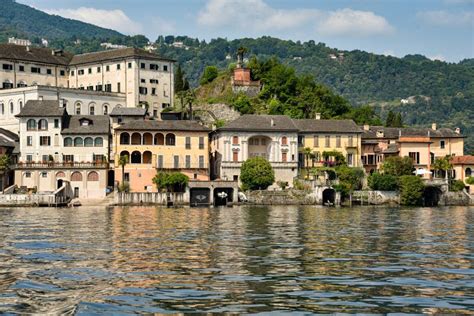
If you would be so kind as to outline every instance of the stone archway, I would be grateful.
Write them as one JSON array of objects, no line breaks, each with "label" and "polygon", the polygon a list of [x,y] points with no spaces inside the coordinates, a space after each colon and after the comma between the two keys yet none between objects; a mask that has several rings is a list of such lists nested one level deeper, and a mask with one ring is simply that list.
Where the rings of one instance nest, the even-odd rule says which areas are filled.
[{"label": "stone archway", "polygon": [[336,192],[335,190],[331,188],[328,188],[324,190],[322,194],[322,204],[328,206],[336,205],[335,204],[336,196]]}]

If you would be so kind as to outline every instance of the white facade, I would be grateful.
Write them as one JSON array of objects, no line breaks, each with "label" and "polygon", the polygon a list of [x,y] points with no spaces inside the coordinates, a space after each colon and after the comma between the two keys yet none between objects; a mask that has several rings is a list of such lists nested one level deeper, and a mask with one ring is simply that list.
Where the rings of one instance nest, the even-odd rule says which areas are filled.
[{"label": "white facade", "polygon": [[278,181],[287,182],[289,186],[293,186],[293,180],[297,176],[298,162],[298,138],[296,132],[246,132],[218,131],[211,136],[211,148],[214,162],[212,172],[215,178],[226,180],[238,180],[240,184],[240,169],[243,163],[249,158],[256,156],[260,156],[266,158],[270,163],[275,173],[275,187]]}]

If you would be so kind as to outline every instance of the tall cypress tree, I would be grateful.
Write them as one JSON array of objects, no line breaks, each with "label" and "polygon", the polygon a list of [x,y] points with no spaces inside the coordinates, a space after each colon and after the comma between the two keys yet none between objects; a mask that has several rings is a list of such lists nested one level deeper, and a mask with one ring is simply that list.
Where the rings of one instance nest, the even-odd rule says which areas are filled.
[{"label": "tall cypress tree", "polygon": [[403,127],[403,121],[401,113],[400,112],[395,116],[392,126],[395,127]]},{"label": "tall cypress tree", "polygon": [[391,110],[390,110],[387,116],[385,126],[388,127],[393,127],[393,126],[395,119],[395,115],[393,111]]},{"label": "tall cypress tree", "polygon": [[175,76],[174,87],[175,94],[180,92],[183,91],[184,82],[183,73],[183,72],[180,65],[178,65]]}]

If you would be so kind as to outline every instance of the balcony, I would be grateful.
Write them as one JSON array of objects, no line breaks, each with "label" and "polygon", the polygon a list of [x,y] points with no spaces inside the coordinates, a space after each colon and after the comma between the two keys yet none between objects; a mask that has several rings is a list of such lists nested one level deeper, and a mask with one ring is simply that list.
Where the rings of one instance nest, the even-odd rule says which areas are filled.
[{"label": "balcony", "polygon": [[[298,168],[298,162],[272,162],[270,161],[271,166],[274,168],[282,169],[287,168]],[[243,163],[245,162],[241,161],[237,162],[230,161],[226,161],[221,163],[221,167],[226,168],[241,168]]]},{"label": "balcony", "polygon": [[10,169],[59,169],[103,169],[109,167],[109,162],[96,161],[98,162],[22,162],[10,165]]}]

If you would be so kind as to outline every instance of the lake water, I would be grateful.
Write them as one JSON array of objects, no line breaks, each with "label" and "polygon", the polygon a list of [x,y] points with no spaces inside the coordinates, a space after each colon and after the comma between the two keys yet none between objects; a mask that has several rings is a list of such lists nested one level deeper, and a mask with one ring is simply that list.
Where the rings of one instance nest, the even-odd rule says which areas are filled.
[{"label": "lake water", "polygon": [[356,313],[474,313],[474,209],[466,207],[401,209],[397,208],[346,208],[285,207],[243,207],[207,209],[168,209],[157,207],[49,209],[0,209],[0,312],[29,313],[106,313],[111,314],[185,312],[213,312],[258,313],[297,311],[323,313],[339,312]]}]

